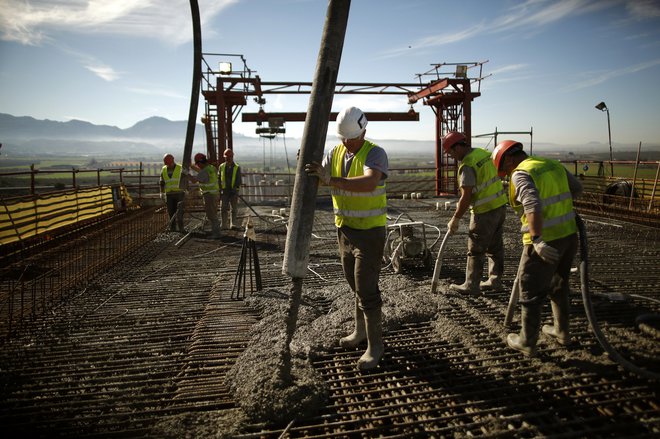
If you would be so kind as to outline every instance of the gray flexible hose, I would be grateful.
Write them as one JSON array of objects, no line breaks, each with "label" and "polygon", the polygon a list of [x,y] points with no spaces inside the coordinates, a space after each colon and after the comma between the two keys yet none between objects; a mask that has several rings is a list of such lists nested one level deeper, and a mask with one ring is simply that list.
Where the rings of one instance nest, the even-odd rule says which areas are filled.
[{"label": "gray flexible hose", "polygon": [[608,354],[610,359],[622,366],[626,370],[636,375],[652,380],[660,380],[660,373],[654,373],[638,366],[629,361],[619,354],[616,350],[607,340],[602,332],[594,313],[593,307],[589,290],[588,261],[588,251],[586,230],[582,219],[576,215],[576,221],[579,233],[580,247],[580,267],[579,267],[581,286],[581,291],[585,312],[589,323],[597,340],[601,346]]}]

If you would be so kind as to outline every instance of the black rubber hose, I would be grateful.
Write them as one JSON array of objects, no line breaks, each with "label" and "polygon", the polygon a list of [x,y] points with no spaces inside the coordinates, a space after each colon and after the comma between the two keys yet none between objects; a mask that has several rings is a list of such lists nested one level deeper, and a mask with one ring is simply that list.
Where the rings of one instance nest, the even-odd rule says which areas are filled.
[{"label": "black rubber hose", "polygon": [[588,321],[597,340],[601,346],[608,354],[611,360],[622,366],[626,370],[641,377],[653,380],[660,380],[660,374],[649,371],[634,364],[621,356],[607,340],[602,332],[595,315],[589,289],[588,260],[588,250],[586,230],[582,219],[576,215],[576,221],[579,233],[580,251],[580,267],[579,267],[581,286],[581,292],[585,311]]}]

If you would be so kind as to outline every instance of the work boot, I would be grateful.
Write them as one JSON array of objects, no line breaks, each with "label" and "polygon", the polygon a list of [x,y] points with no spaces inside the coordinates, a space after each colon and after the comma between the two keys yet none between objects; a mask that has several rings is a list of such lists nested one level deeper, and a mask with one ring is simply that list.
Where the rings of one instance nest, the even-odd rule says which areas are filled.
[{"label": "work boot", "polygon": [[221,211],[221,226],[223,230],[230,230],[229,213],[230,212],[222,210],[224,211]]},{"label": "work boot", "polygon": [[359,303],[356,296],[355,303],[354,314],[355,328],[353,332],[349,335],[345,337],[341,338],[339,342],[341,347],[347,349],[351,348],[355,348],[362,342],[367,339],[367,334],[366,330],[364,313],[362,311],[359,307]]},{"label": "work boot", "polygon": [[480,290],[486,292],[486,291],[491,292],[502,292],[504,289],[502,282],[499,278],[494,277],[480,283]]},{"label": "work boot", "polygon": [[568,346],[572,344],[572,340],[570,334],[569,324],[570,302],[568,295],[559,293],[551,296],[551,304],[553,316],[553,325],[543,325],[542,330],[544,334],[549,336],[563,346]]},{"label": "work boot", "polygon": [[481,273],[483,268],[483,257],[468,256],[466,268],[466,280],[462,285],[454,284],[449,285],[450,290],[463,294],[470,295],[477,295],[480,293],[479,286],[479,281],[481,277]]},{"label": "work boot", "polygon": [[501,281],[503,270],[503,254],[501,255],[494,255],[488,258],[488,270],[489,276],[488,280],[481,282],[479,286],[482,291],[496,292],[500,292],[504,290],[503,285]]},{"label": "work boot", "polygon": [[184,220],[184,201],[177,202],[176,220],[178,228],[180,233],[185,233]]},{"label": "work boot", "polygon": [[378,308],[364,312],[364,316],[366,321],[366,328],[368,344],[367,351],[359,358],[357,365],[358,369],[367,370],[375,368],[378,364],[384,352],[384,345],[382,339],[382,320],[381,309],[379,306]]},{"label": "work boot", "polygon": [[507,345],[511,348],[519,351],[528,356],[533,356],[536,352],[536,345],[539,333],[540,315],[541,310],[539,305],[523,305],[521,309],[521,329],[520,334],[510,333],[507,337]]}]

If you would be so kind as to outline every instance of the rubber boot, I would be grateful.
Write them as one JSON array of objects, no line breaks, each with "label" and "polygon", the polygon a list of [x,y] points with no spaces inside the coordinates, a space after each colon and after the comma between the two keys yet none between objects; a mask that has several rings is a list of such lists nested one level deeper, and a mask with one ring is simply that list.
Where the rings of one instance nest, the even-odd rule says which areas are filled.
[{"label": "rubber boot", "polygon": [[177,203],[176,219],[177,225],[180,233],[185,233],[184,222],[184,203],[185,202],[181,201]]},{"label": "rubber boot", "polygon": [[537,305],[523,305],[521,309],[521,329],[520,334],[516,334],[512,333],[507,335],[507,345],[512,348],[521,352],[527,356],[533,356],[536,352],[536,345],[539,335],[539,331],[541,308]]},{"label": "rubber boot", "polygon": [[558,294],[551,298],[551,304],[553,316],[553,325],[543,325],[542,332],[546,335],[552,338],[562,346],[568,346],[572,344],[572,340],[570,334],[569,324],[570,304],[570,300],[568,296],[564,294]]},{"label": "rubber boot", "polygon": [[359,307],[358,303],[358,299],[356,297],[355,303],[354,316],[355,324],[355,328],[353,332],[349,335],[340,339],[339,343],[342,348],[355,348],[361,343],[367,339],[367,335],[364,314]]},{"label": "rubber boot", "polygon": [[451,284],[449,287],[450,290],[458,292],[462,294],[477,295],[480,293],[479,284],[483,267],[483,257],[468,256],[466,268],[466,279],[464,283],[460,285],[456,284]]},{"label": "rubber boot", "polygon": [[228,230],[230,227],[229,218],[228,212],[224,210],[221,210],[221,226],[223,230]]},{"label": "rubber boot", "polygon": [[366,327],[368,346],[366,351],[358,361],[357,365],[358,369],[367,370],[375,368],[378,364],[384,352],[384,345],[382,339],[382,320],[381,309],[379,306],[378,308],[364,312],[364,316],[366,321]]},{"label": "rubber boot", "polygon": [[219,239],[221,238],[220,225],[217,219],[216,220],[212,222],[212,238],[215,239]]},{"label": "rubber boot", "polygon": [[503,252],[501,254],[492,256],[488,258],[488,270],[489,276],[488,280],[484,281],[480,283],[480,289],[483,291],[496,292],[500,292],[504,290],[501,280],[502,275],[504,267]]}]

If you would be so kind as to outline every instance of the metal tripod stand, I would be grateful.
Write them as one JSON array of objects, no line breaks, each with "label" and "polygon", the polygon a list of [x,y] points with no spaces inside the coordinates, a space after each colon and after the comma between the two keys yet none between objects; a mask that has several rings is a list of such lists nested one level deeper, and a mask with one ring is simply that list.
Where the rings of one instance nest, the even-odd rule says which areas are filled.
[{"label": "metal tripod stand", "polygon": [[259,291],[262,289],[262,283],[259,262],[255,242],[256,234],[252,224],[248,219],[244,236],[240,258],[232,290],[231,298],[237,300],[244,299],[247,285],[247,278],[249,275],[249,282],[250,292]]}]

